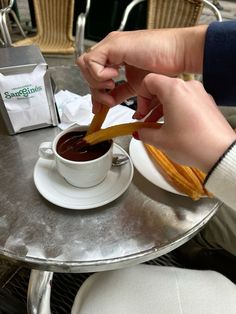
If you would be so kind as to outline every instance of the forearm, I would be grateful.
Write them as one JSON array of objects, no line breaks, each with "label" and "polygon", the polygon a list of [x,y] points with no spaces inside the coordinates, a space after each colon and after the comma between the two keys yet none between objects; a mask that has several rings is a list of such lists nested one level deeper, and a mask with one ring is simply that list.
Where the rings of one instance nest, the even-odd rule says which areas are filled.
[{"label": "forearm", "polygon": [[184,40],[184,47],[185,45],[184,52],[185,59],[184,62],[184,72],[191,73],[196,73],[201,74],[203,71],[203,66],[204,50],[205,44],[206,34],[208,27],[208,25],[201,25],[197,26],[183,29],[184,33],[180,34],[180,36],[183,36]]}]

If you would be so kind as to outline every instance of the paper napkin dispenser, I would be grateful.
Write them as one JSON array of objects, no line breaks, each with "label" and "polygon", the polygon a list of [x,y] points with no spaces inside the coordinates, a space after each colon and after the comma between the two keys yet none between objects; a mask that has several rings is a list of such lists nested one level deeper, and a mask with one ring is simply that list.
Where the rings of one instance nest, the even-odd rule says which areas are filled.
[{"label": "paper napkin dispenser", "polygon": [[47,70],[48,66],[45,61],[38,47],[34,45],[19,47],[0,48],[0,111],[2,115],[9,133],[11,135],[22,132],[50,126],[56,126],[59,121],[52,88],[51,80]]}]

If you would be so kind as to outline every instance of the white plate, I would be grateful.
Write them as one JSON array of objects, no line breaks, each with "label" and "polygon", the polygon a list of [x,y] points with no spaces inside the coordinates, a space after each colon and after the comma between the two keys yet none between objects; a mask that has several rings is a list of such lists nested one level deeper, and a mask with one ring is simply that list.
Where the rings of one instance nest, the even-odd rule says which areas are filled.
[{"label": "white plate", "polygon": [[[94,208],[105,205],[114,200],[124,193],[129,186],[133,177],[133,165],[129,157],[129,162],[122,166],[118,167],[112,167],[104,181],[96,186],[89,188],[78,188],[71,185],[62,177],[58,173],[55,167],[55,162],[50,160],[39,158],[35,166],[34,173],[34,181],[39,193],[49,201],[54,204],[65,208],[81,210]],[[114,153],[123,154],[128,155],[118,144],[114,144]]]},{"label": "white plate", "polygon": [[132,139],[130,144],[129,149],[130,156],[136,169],[148,180],[152,183],[161,188],[167,191],[177,194],[181,195],[185,195],[176,190],[173,186],[170,185],[167,181],[161,174],[156,166],[150,158],[142,142],[134,139]]}]

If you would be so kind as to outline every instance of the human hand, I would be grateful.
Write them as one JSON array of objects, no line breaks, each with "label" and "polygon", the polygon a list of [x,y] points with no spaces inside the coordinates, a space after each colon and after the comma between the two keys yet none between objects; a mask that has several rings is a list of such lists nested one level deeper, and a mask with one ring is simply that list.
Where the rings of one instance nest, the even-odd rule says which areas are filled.
[{"label": "human hand", "polygon": [[[93,47],[91,51],[80,56],[77,62],[85,78],[88,82],[91,89],[93,103],[95,112],[99,111],[100,104],[106,104],[109,106],[113,106],[136,94],[139,86],[144,77],[150,72],[158,73],[173,76],[183,72],[200,73],[202,69],[203,53],[205,37],[207,26],[195,26],[197,27],[154,30],[147,30],[124,32],[112,32],[100,42]],[[127,80],[124,84],[116,86],[114,80],[119,75],[121,66],[124,66]]]},{"label": "human hand", "polygon": [[[180,79],[172,78],[156,74],[148,74],[144,79],[138,91],[138,106],[136,115],[141,117],[149,113],[152,109],[154,110],[147,120],[154,121],[160,117],[160,112],[163,112],[164,118],[164,124],[159,130],[147,129],[140,129],[137,134],[139,139],[156,147],[164,151],[172,160],[184,165],[196,167],[207,173],[218,159],[236,138],[236,134],[219,110],[213,99],[204,89],[201,83],[197,81],[190,81],[186,82]],[[153,107],[153,103],[158,104],[155,110]]]}]

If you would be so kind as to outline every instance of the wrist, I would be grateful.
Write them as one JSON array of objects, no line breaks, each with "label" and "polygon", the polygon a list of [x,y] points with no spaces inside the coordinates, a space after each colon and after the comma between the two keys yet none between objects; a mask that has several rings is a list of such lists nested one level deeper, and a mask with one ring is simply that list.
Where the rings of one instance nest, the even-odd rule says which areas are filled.
[{"label": "wrist", "polygon": [[207,157],[202,163],[200,166],[200,169],[209,175],[211,174],[211,173],[217,166],[231,148],[231,147],[235,145],[236,140],[236,136],[232,137],[233,138],[228,139],[228,141],[221,145],[219,145],[216,149],[216,145],[213,149],[213,147],[209,147],[209,152]]},{"label": "wrist", "polygon": [[191,73],[196,73],[201,74],[203,70],[203,64],[204,50],[206,33],[208,26],[209,25],[201,25],[197,26],[191,27],[185,29],[184,40],[184,64],[185,62],[184,68],[185,66],[184,72]]},{"label": "wrist", "polygon": [[[228,155],[231,151],[233,148],[235,151],[236,140],[231,143],[231,144],[218,159],[210,169],[208,172],[204,182],[204,186],[206,184],[209,178],[215,170],[219,168],[218,166],[220,165],[222,168],[222,162],[225,163],[225,159],[229,158],[228,157]],[[232,164],[229,165],[232,166]],[[234,158],[233,161],[234,163]],[[226,163],[227,165],[227,160]]]}]

